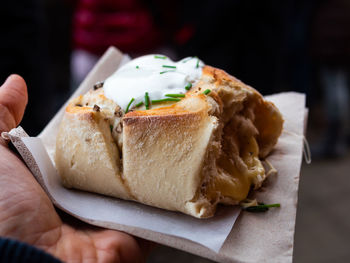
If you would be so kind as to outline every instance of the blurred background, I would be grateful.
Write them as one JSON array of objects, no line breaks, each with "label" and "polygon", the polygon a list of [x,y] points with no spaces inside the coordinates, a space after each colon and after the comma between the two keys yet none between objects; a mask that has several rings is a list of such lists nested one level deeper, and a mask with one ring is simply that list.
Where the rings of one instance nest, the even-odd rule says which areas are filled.
[{"label": "blurred background", "polygon": [[[346,262],[350,256],[350,213],[348,208],[350,200],[350,120],[349,116],[350,86],[350,0],[344,0],[264,0],[218,0],[212,1],[154,0],[18,0],[2,2],[0,21],[0,80],[1,84],[11,72],[19,74],[25,78],[29,92],[29,102],[22,125],[31,136],[37,135],[80,83],[108,46],[113,45],[134,57],[144,54],[157,53],[165,54],[175,60],[188,56],[198,56],[206,63],[223,69],[257,89],[264,95],[286,91],[297,91],[307,94],[307,105],[310,111],[307,133],[307,138],[311,147],[313,161],[311,165],[303,164],[301,177],[295,239],[294,262]],[[159,246],[151,255],[148,262],[209,262],[211,261],[170,248]]]}]

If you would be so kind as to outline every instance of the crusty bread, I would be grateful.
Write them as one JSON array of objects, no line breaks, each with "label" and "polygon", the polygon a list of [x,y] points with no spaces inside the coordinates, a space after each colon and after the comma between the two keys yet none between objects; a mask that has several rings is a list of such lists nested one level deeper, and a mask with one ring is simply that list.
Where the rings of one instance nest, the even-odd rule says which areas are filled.
[{"label": "crusty bread", "polygon": [[63,182],[66,187],[72,187],[83,190],[90,191],[126,199],[131,197],[122,177],[122,165],[120,159],[121,154],[111,134],[108,113],[100,108],[82,107],[82,103],[83,97],[81,96],[70,103],[66,110],[64,117],[61,123],[56,141],[56,146],[55,163]]},{"label": "crusty bread", "polygon": [[[103,89],[92,91],[73,100],[68,106],[59,131],[56,144],[56,166],[65,186],[135,201],[165,209],[179,211],[199,218],[212,217],[218,203],[236,204],[245,199],[251,187],[259,188],[267,176],[259,158],[265,158],[276,143],[282,130],[283,120],[278,110],[272,103],[265,101],[258,92],[221,70],[205,65],[200,81],[186,95],[180,102],[148,110],[142,109],[132,111],[124,115],[119,106],[104,96]],[[207,89],[212,90],[207,96],[202,93]]]}]

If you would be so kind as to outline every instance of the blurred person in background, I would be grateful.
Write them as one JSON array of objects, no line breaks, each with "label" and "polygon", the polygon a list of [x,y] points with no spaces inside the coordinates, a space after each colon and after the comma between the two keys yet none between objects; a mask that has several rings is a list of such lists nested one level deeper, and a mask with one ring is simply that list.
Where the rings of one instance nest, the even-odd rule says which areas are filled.
[{"label": "blurred person in background", "polygon": [[310,62],[307,56],[307,45],[311,13],[315,1],[288,0],[283,2],[272,0],[268,1],[242,0],[218,0],[214,2],[209,0],[176,1],[144,0],[77,0],[73,18],[73,51],[71,59],[73,84],[75,88],[83,79],[98,59],[109,46],[113,45],[133,57],[150,53],[163,53],[174,59],[197,55],[208,64],[216,66],[225,70],[262,91],[265,94],[277,92],[284,90],[296,90],[308,93],[310,84]]},{"label": "blurred person in background", "polygon": [[246,0],[227,0],[207,1],[194,0],[187,2],[182,14],[186,22],[192,24],[194,34],[187,43],[179,47],[178,51],[183,56],[196,54],[208,64],[221,68],[257,89],[264,95],[290,90],[302,92],[308,95],[311,93],[311,79],[312,67],[309,53],[310,26],[313,12],[317,0],[304,1],[300,0],[287,0],[283,1],[271,0],[266,1]]},{"label": "blurred person in background", "polygon": [[349,94],[350,90],[350,2],[347,0],[323,0],[315,12],[315,18],[313,24],[313,31],[311,47],[313,57],[318,66],[317,74],[319,81],[325,104],[324,110],[325,114],[326,128],[321,142],[315,149],[314,153],[319,156],[332,157],[342,156],[347,153],[350,133],[349,127],[350,107],[350,98]]},{"label": "blurred person in background", "polygon": [[114,46],[133,57],[149,53],[163,53],[172,57],[176,56],[175,55],[170,45],[172,32],[174,33],[178,18],[176,15],[178,6],[177,1],[165,1],[155,0],[151,1],[133,0],[77,0],[75,3],[75,9],[73,17],[73,30],[72,34],[73,44],[73,49],[71,57],[71,67],[73,90],[77,87],[109,46]]}]

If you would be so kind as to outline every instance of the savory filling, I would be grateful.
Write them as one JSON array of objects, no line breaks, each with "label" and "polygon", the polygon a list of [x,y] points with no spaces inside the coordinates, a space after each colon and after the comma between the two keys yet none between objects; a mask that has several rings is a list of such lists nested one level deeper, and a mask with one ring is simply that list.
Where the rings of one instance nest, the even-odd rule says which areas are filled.
[{"label": "savory filling", "polygon": [[[211,143],[208,147],[208,152],[202,170],[202,184],[196,195],[190,202],[194,204],[199,204],[196,208],[199,213],[204,212],[209,203],[213,205],[218,203],[235,204],[245,200],[252,186],[256,188],[260,187],[266,176],[265,170],[259,158],[259,148],[257,140],[258,131],[253,122],[255,117],[254,110],[254,94],[250,93],[245,90],[236,87],[235,96],[232,96],[232,88],[225,85],[218,85],[207,99],[210,106],[208,114],[217,117],[220,124],[212,137]],[[197,93],[208,87],[203,82],[199,82],[193,92]],[[211,82],[207,80],[205,83]]]}]

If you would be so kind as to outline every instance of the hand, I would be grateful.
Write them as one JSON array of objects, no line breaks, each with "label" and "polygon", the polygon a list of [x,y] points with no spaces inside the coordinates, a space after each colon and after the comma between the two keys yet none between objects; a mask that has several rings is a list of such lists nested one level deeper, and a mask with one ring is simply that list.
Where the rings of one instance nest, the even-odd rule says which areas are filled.
[{"label": "hand", "polygon": [[[6,143],[0,136],[0,236],[13,238],[38,247],[66,262],[142,262],[148,243],[121,232],[93,227],[83,223],[77,228],[62,221],[49,199],[22,161],[12,152],[8,148]],[[17,126],[21,121],[27,101],[27,93],[25,81],[19,75],[11,75],[0,88],[0,132],[8,131]]]}]

